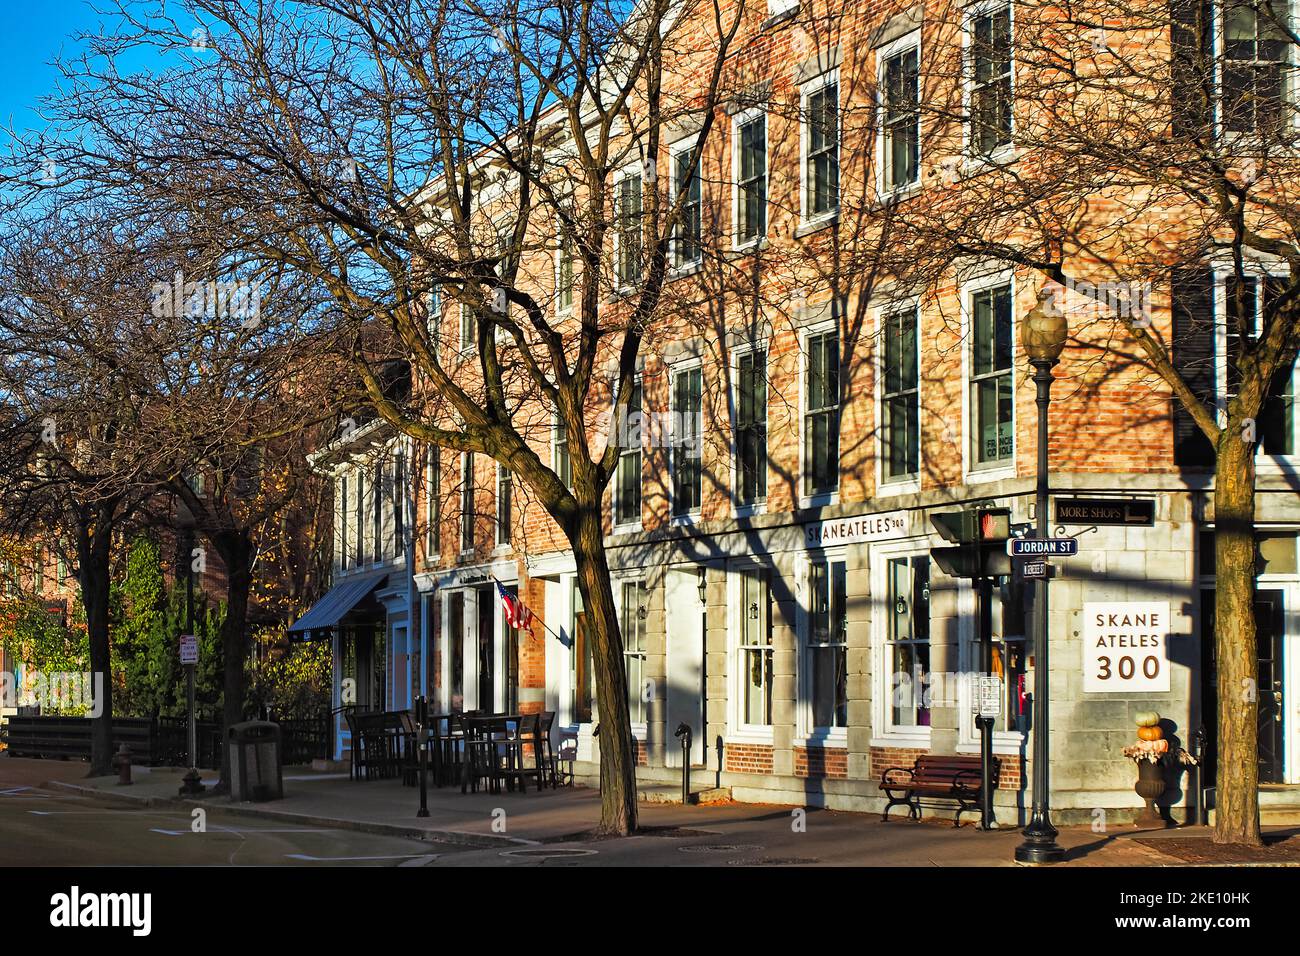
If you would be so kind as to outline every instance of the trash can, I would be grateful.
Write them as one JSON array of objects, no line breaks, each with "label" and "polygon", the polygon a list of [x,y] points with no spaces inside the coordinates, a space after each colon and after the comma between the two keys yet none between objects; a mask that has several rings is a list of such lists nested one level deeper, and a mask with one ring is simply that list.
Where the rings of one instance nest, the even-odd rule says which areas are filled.
[{"label": "trash can", "polygon": [[233,725],[228,732],[228,756],[230,771],[231,797],[232,801],[252,801],[259,802],[283,798],[281,731],[277,724],[264,721],[249,721]]}]

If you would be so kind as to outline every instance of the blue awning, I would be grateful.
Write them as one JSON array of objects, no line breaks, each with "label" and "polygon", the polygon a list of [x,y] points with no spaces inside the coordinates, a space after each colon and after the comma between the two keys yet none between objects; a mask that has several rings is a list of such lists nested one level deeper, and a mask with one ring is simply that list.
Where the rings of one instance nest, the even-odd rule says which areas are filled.
[{"label": "blue awning", "polygon": [[378,588],[388,577],[389,571],[381,571],[349,577],[335,586],[328,592],[297,621],[288,630],[290,635],[300,639],[310,637],[313,632],[336,627],[343,617]]}]

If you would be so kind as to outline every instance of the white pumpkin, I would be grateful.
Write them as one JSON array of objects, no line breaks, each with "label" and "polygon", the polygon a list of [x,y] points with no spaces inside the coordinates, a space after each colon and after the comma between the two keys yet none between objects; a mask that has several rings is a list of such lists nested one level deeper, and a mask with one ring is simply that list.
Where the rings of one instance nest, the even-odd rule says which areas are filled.
[{"label": "white pumpkin", "polygon": [[1143,711],[1136,714],[1135,719],[1136,725],[1140,727],[1150,727],[1158,725],[1160,721],[1160,715],[1154,711]]}]

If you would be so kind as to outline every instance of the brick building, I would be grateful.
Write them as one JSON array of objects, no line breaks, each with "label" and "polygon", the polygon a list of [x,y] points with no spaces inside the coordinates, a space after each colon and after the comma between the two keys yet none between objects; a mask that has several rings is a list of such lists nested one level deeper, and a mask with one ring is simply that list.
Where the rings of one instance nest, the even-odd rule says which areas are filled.
[{"label": "brick building", "polygon": [[[674,728],[692,727],[692,763],[742,800],[879,810],[879,774],[922,753],[979,753],[968,675],[980,669],[974,594],[968,581],[947,577],[931,558],[933,514],[978,505],[1009,508],[1013,524],[1033,520],[1036,409],[1017,327],[1037,300],[1041,278],[993,263],[974,262],[927,287],[826,283],[817,269],[847,242],[868,241],[877,225],[843,211],[873,208],[863,195],[920,196],[937,161],[908,136],[908,99],[888,100],[891,84],[917,84],[921,46],[945,41],[936,24],[962,20],[964,36],[1013,36],[1011,4],[980,1],[959,11],[873,3],[821,20],[787,0],[755,7],[737,43],[735,92],[720,109],[697,175],[674,159],[694,144],[699,119],[666,129],[657,168],[669,170],[665,189],[699,194],[671,254],[680,322],[666,321],[644,348],[637,388],[645,427],[624,452],[608,496],[608,550],[621,617],[640,779],[674,781],[682,758]],[[1057,387],[1050,420],[1054,526],[1080,540],[1080,555],[1058,560],[1051,607],[1054,813],[1061,822],[1087,822],[1099,806],[1122,817],[1136,807],[1133,765],[1122,756],[1139,710],[1159,710],[1174,746],[1187,747],[1203,722],[1213,738],[1213,474],[1195,454],[1167,392],[1141,387],[1142,374],[1123,368],[1096,385],[1089,355],[1071,345],[1061,362]],[[440,709],[550,710],[579,743],[579,759],[594,775],[599,717],[574,563],[553,523],[496,462],[476,455],[426,451],[376,425],[356,431],[329,465],[336,480],[336,588],[312,626],[335,627],[340,677],[349,675],[344,612],[364,616],[383,675],[365,700],[402,708],[422,692]],[[1287,413],[1262,449],[1259,479],[1261,690],[1269,696],[1260,755],[1265,809],[1291,802],[1286,786],[1300,784],[1300,717],[1288,689],[1300,682],[1300,569],[1296,546],[1300,505],[1294,493],[1295,423]],[[1033,656],[1025,583],[1009,574],[993,588],[993,670],[1003,683],[993,749],[1003,758],[998,803],[1004,825],[1026,808]],[[1088,686],[1090,618],[1136,602],[1163,608],[1161,654],[1135,662],[1158,671],[1143,691],[1099,692]],[[1225,270],[1214,263],[1150,307],[1153,326],[1177,337],[1180,310],[1223,311]],[[562,316],[570,270],[561,244],[539,235],[529,274]],[[536,451],[563,475],[569,449],[546,409],[528,409]],[[756,277],[757,316],[740,293],[710,286],[717,247],[734,271]],[[444,346],[473,355],[463,313],[433,292]],[[543,623],[517,635],[504,622],[496,584],[515,590]],[[645,164],[629,164],[613,187],[618,202],[643,196]],[[1010,133],[987,121],[969,135],[985,154],[1011,147]],[[1016,50],[1008,38],[978,75],[1012,75]],[[1166,803],[1187,804],[1188,777],[1171,773]],[[1222,343],[1207,350],[1220,389],[1228,388]],[[673,442],[655,441],[655,416],[678,422]],[[892,119],[878,128],[858,119],[879,109]],[[626,268],[616,241],[610,268]]]}]

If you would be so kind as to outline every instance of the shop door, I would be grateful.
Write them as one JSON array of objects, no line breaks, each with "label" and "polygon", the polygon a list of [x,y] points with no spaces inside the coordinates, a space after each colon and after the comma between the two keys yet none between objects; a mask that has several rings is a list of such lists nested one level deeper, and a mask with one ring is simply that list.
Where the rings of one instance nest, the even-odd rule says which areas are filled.
[{"label": "shop door", "polygon": [[699,575],[693,567],[689,570],[668,570],[665,575],[665,597],[667,638],[666,661],[668,686],[666,690],[665,762],[668,767],[681,767],[681,742],[673,734],[681,723],[689,724],[692,732],[691,761],[693,765],[703,765],[705,759],[704,692],[704,606],[699,597]]}]

